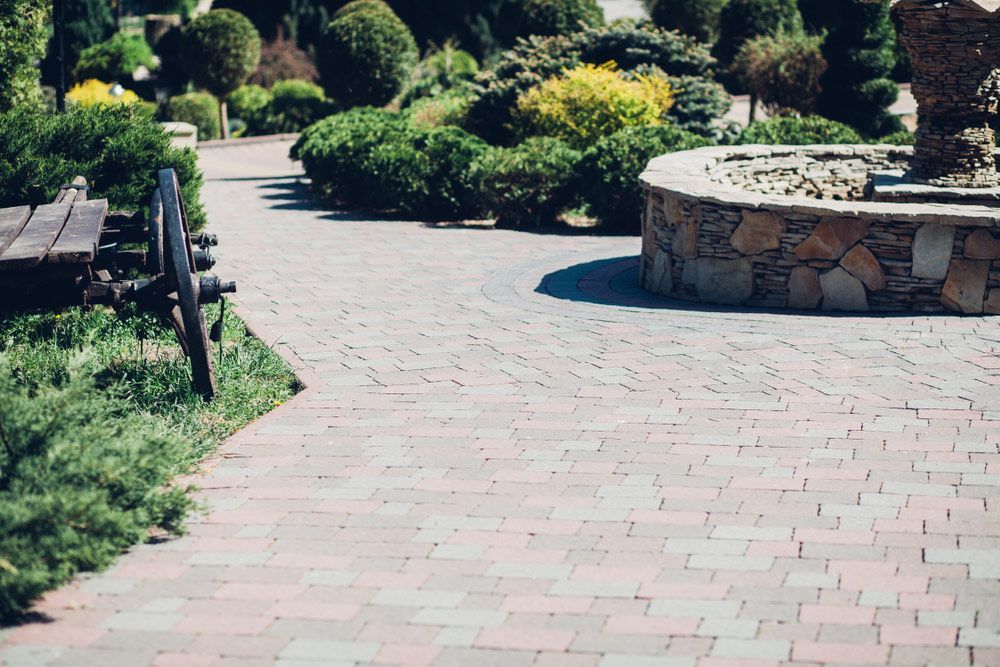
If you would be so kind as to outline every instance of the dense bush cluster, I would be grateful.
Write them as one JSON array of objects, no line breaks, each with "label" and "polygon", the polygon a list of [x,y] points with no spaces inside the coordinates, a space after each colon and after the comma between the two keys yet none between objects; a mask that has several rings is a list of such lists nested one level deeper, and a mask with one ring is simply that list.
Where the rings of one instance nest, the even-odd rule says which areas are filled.
[{"label": "dense bush cluster", "polygon": [[76,78],[80,80],[90,79],[126,83],[131,81],[133,73],[140,67],[152,69],[154,65],[152,49],[141,35],[127,35],[123,33],[117,33],[109,39],[84,49],[81,54],[74,73]]},{"label": "dense bush cluster", "polygon": [[852,144],[863,143],[861,136],[850,126],[815,115],[803,117],[778,117],[753,123],[741,135],[739,144],[773,144],[796,145],[825,144]]},{"label": "dense bush cluster", "polygon": [[23,106],[37,106],[40,102],[39,73],[34,64],[44,56],[48,32],[48,26],[51,4],[46,0],[0,0],[0,112]]},{"label": "dense bush cluster", "polygon": [[643,0],[655,24],[690,35],[705,43],[713,43],[718,39],[720,16],[723,8],[729,0]]},{"label": "dense bush cluster", "polygon": [[145,210],[156,187],[157,169],[172,167],[177,171],[191,224],[199,228],[206,221],[199,194],[203,181],[194,151],[171,148],[169,136],[133,106],[100,106],[74,108],[64,115],[49,115],[30,110],[14,111],[0,115],[0,146],[4,147],[5,159],[0,161],[0,207],[51,202],[62,184],[69,182],[77,175],[84,175],[90,180],[94,197],[107,197],[112,207],[119,210]]},{"label": "dense bush cluster", "polygon": [[299,132],[326,115],[329,104],[321,87],[316,84],[301,80],[288,80],[276,82],[270,90],[254,84],[243,86],[235,91],[230,98],[231,114],[246,124],[246,133],[252,135],[261,135]]},{"label": "dense bush cluster", "polygon": [[513,44],[518,37],[529,35],[545,36],[570,34],[578,31],[582,26],[595,28],[604,24],[603,11],[595,0],[508,0],[502,6],[497,24],[500,29],[503,41],[508,44]]}]

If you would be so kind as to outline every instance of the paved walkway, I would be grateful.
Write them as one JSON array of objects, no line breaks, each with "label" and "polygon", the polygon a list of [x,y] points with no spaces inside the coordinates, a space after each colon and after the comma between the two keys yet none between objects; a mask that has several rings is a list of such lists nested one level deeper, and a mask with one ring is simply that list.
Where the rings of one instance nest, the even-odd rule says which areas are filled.
[{"label": "paved walkway", "polygon": [[852,318],[693,309],[645,296],[634,288],[636,240],[531,234],[372,220],[313,209],[278,143],[205,150],[206,198],[215,230],[222,235],[220,274],[240,280],[241,312],[303,372],[311,388],[229,442],[200,484],[210,509],[185,538],[137,548],[112,569],[51,594],[37,610],[51,619],[1,632],[0,661],[7,665],[138,666],[376,664],[762,667],[781,664],[1000,665],[1000,322],[952,317]]}]

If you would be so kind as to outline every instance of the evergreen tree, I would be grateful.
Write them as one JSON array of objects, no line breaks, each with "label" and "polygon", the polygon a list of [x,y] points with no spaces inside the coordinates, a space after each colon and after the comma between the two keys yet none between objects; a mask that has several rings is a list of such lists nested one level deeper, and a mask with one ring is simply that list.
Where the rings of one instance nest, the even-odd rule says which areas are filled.
[{"label": "evergreen tree", "polygon": [[798,34],[803,30],[803,20],[795,0],[730,0],[721,11],[719,23],[719,38],[712,53],[727,69],[733,62],[740,49],[748,40],[761,36],[775,36],[782,33]]},{"label": "evergreen tree", "polygon": [[[64,59],[68,82],[72,82],[72,74],[83,50],[98,43],[103,42],[111,37],[115,30],[115,20],[109,3],[105,0],[65,0],[65,13],[66,19],[64,45]],[[49,41],[47,55],[42,65],[43,82],[49,85],[55,85],[58,76],[54,37]]]},{"label": "evergreen tree", "polygon": [[[834,11],[819,6],[816,11],[806,10],[807,19],[813,26],[826,32],[827,36],[823,49],[829,68],[821,80],[822,92],[819,99],[818,111],[822,116],[852,125],[866,137],[880,137],[903,129],[900,121],[887,110],[898,98],[898,86],[890,77],[896,63],[895,52],[895,29],[891,21],[887,1],[875,2],[868,0],[840,0]],[[828,4],[825,0],[809,0],[805,4],[822,6]]]},{"label": "evergreen tree", "polygon": [[721,13],[728,0],[643,0],[652,19],[658,26],[691,35],[703,42],[711,44],[717,40]]}]

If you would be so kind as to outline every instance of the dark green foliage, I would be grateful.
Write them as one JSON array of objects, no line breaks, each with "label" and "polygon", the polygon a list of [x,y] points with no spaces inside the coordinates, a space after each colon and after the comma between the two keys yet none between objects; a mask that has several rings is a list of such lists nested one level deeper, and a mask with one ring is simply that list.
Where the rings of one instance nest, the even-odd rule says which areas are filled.
[{"label": "dark green foliage", "polygon": [[198,127],[198,137],[200,141],[216,140],[221,137],[220,117],[218,111],[218,100],[210,94],[205,92],[192,92],[170,98],[167,105],[166,114],[169,120],[189,123]]},{"label": "dark green foliage", "polygon": [[80,373],[61,386],[30,390],[14,378],[2,357],[0,359],[0,528],[0,621],[9,621],[41,593],[69,579],[75,572],[105,568],[125,547],[144,540],[150,526],[177,533],[191,502],[182,488],[163,488],[179,469],[185,443],[173,432],[158,433],[152,424],[136,416],[126,417]]},{"label": "dark green foliage", "polygon": [[35,64],[45,53],[51,4],[48,0],[0,0],[0,112],[24,106],[38,108],[41,102],[41,94],[39,84],[40,73]]},{"label": "dark green foliage", "polygon": [[146,210],[151,196],[156,187],[156,171],[170,166],[178,171],[190,223],[195,227],[204,226],[205,216],[200,199],[203,177],[197,166],[197,156],[193,150],[171,148],[168,134],[134,108],[127,106],[76,107],[66,114],[46,115],[32,111],[15,111],[0,115],[0,146],[4,147],[4,159],[0,161],[0,207],[28,204],[35,205],[51,202],[60,187],[77,175],[86,175],[93,189],[92,197],[107,197],[113,210]]},{"label": "dark green foliage", "polygon": [[583,26],[594,28],[602,26],[604,22],[603,11],[595,0],[505,0],[497,22],[498,36],[508,45],[513,45],[518,37],[561,35],[579,32]]},{"label": "dark green foliage", "polygon": [[718,37],[720,17],[723,8],[729,0],[643,0],[654,23],[666,29],[675,30],[691,35],[706,43],[714,43]]},{"label": "dark green foliage", "polygon": [[399,211],[420,217],[447,218],[469,217],[477,212],[473,184],[469,177],[471,163],[487,149],[486,143],[455,127],[425,129],[411,126],[405,117],[395,113],[371,108],[356,108],[347,112],[328,117],[307,129],[292,150],[292,157],[302,160],[304,168],[320,194],[342,206]]},{"label": "dark green foliage", "polygon": [[184,17],[189,17],[197,6],[199,0],[145,0],[145,13],[150,14],[178,14]]},{"label": "dark green foliage", "polygon": [[679,128],[710,138],[718,138],[719,132],[718,123],[728,112],[732,105],[732,100],[721,84],[708,78],[700,76],[667,76],[675,93],[675,103],[667,115],[673,124]]},{"label": "dark green foliage", "polygon": [[898,85],[890,79],[895,63],[895,29],[890,19],[887,0],[872,2],[861,0],[844,0],[837,3],[837,10],[821,12],[817,21],[822,20],[821,27],[828,32],[823,52],[830,66],[821,82],[822,88],[818,108],[820,114],[853,126],[865,137],[874,137],[885,135],[903,129],[899,120],[887,111],[898,97]]},{"label": "dark green foliage", "polygon": [[143,66],[152,69],[154,65],[152,49],[141,35],[130,35],[119,32],[107,40],[87,48],[81,54],[75,72],[76,80],[97,79],[107,82],[128,82],[137,68]]},{"label": "dark green foliage", "polygon": [[720,13],[719,36],[712,53],[723,66],[728,68],[745,42],[757,36],[773,36],[783,33],[797,33],[803,30],[803,21],[795,0],[730,0]]},{"label": "dark green foliage", "polygon": [[[101,308],[89,311],[73,310],[60,314],[28,314],[0,318],[0,422],[6,447],[0,447],[0,621],[9,621],[35,597],[79,571],[105,567],[123,548],[147,538],[149,528],[177,533],[190,502],[181,488],[168,485],[173,474],[187,471],[226,437],[295,392],[294,377],[270,349],[246,334],[245,327],[230,314],[225,322],[226,353],[217,368],[220,391],[214,403],[205,405],[191,389],[186,364],[173,333],[159,324],[156,318],[126,309],[120,316]],[[211,322],[219,313],[212,305],[207,315]]]},{"label": "dark green foliage", "polygon": [[667,153],[697,148],[709,145],[709,141],[703,137],[667,125],[661,126],[627,128],[601,139],[585,152],[578,168],[580,190],[591,213],[601,221],[603,228],[633,234],[639,234],[643,198],[638,179],[651,159]]},{"label": "dark green foliage", "polygon": [[859,134],[850,126],[818,116],[807,116],[805,117],[779,117],[753,123],[744,131],[738,143],[745,144],[808,145],[813,144],[851,144],[864,143]]},{"label": "dark green foliage", "polygon": [[322,81],[328,95],[343,106],[383,105],[389,102],[401,91],[417,62],[418,51],[412,34],[404,23],[380,0],[356,0],[339,10],[327,27],[322,39],[318,60]]},{"label": "dark green foliage", "polygon": [[160,59],[160,65],[157,73],[158,79],[158,84],[163,86],[172,93],[181,93],[187,91],[191,78],[187,68],[183,54],[184,48],[184,37],[183,29],[175,26],[165,33],[157,42],[154,48],[154,52]]},{"label": "dark green foliage", "polygon": [[907,130],[902,130],[897,132],[884,136],[876,140],[875,142],[881,144],[885,144],[901,146],[914,146],[916,139],[914,133]]},{"label": "dark green foliage", "polygon": [[[105,0],[64,0],[66,21],[65,26],[64,48],[67,82],[71,82],[71,74],[79,60],[83,50],[110,38],[115,31],[115,22],[110,3]],[[58,75],[55,54],[55,42],[54,37],[48,43],[47,55],[42,67],[43,73],[43,81],[51,85],[56,85]]]},{"label": "dark green foliage", "polygon": [[506,228],[540,228],[554,222],[558,215],[572,206],[577,200],[576,168],[582,154],[557,139],[537,137],[511,148],[491,148],[473,165],[473,173],[486,210],[497,217],[497,225]]},{"label": "dark green foliage", "polygon": [[[614,60],[622,70],[647,72],[655,66],[681,87],[676,103],[669,115],[674,122],[690,130],[710,130],[712,124],[728,110],[728,100],[724,91],[712,80],[714,62],[706,48],[692,37],[661,29],[648,22],[618,21],[608,27],[588,30],[569,36],[534,37],[520,41],[513,49],[503,53],[494,67],[480,74],[476,81],[480,92],[470,108],[469,121],[470,129],[495,144],[510,141],[511,112],[519,96],[546,80],[582,63],[602,64]],[[687,77],[701,77],[702,81]]]},{"label": "dark green foliage", "polygon": [[277,82],[270,91],[267,104],[256,117],[252,113],[250,118],[256,118],[256,126],[247,121],[250,126],[250,134],[275,134],[301,131],[327,114],[329,106],[321,87],[310,82],[290,80]]},{"label": "dark green foliage", "polygon": [[245,16],[233,11],[224,9],[211,11],[193,20],[184,30],[184,59],[192,79],[196,85],[212,93],[221,100],[225,100],[231,92],[247,81],[259,64],[261,43],[259,33]]},{"label": "dark green foliage", "polygon": [[314,83],[319,79],[318,71],[314,63],[307,53],[295,46],[294,42],[282,38],[266,43],[262,46],[260,62],[249,82],[269,88],[279,81],[290,80],[299,80]]},{"label": "dark green foliage", "polygon": [[449,43],[440,49],[435,49],[423,59],[412,73],[411,82],[407,85],[402,101],[404,107],[419,99],[437,96],[459,86],[463,86],[471,82],[479,71],[479,65],[471,54],[456,48]]}]

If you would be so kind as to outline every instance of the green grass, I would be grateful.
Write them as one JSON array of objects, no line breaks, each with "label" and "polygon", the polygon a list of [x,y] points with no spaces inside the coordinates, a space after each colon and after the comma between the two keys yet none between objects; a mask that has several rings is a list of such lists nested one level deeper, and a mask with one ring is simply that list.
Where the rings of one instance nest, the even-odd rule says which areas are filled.
[{"label": "green grass", "polygon": [[[163,327],[155,317],[130,311],[118,315],[106,309],[0,317],[0,623],[14,620],[39,594],[68,580],[76,571],[105,568],[125,547],[147,538],[152,530],[182,533],[184,517],[193,507],[187,490],[170,483],[176,475],[191,471],[229,435],[293,396],[298,386],[290,370],[274,352],[247,332],[242,322],[231,314],[227,315],[221,364],[215,347],[218,396],[207,405],[191,390],[188,367],[172,331]],[[218,317],[218,306],[206,309],[209,322]]]}]

